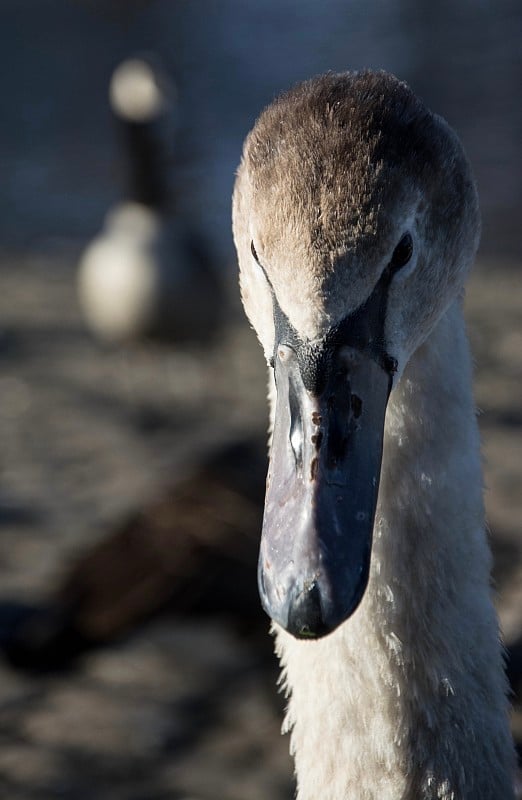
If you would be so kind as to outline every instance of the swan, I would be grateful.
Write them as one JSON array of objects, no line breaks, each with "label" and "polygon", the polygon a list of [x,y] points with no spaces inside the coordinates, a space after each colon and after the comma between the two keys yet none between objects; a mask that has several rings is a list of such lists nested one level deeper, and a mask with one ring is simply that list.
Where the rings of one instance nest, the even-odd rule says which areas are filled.
[{"label": "swan", "polygon": [[462,310],[463,285],[477,248],[480,227],[477,194],[470,168],[458,139],[444,120],[430,112],[405,84],[385,72],[364,71],[321,76],[296,86],[265,109],[246,138],[233,195],[233,232],[238,255],[242,301],[269,363],[271,443],[258,571],[261,602],[272,620],[288,703],[283,731],[290,732],[299,800],[504,800],[513,799],[514,751],[510,734],[502,653],[490,585],[490,553],[485,532],[479,438],[471,389],[472,372]]},{"label": "swan", "polygon": [[112,74],[109,90],[110,103],[118,124],[126,162],[126,197],[108,212],[102,231],[87,247],[80,260],[78,278],[79,301],[86,321],[97,337],[110,343],[122,343],[149,337],[171,341],[191,339],[206,341],[216,330],[221,288],[209,264],[205,249],[180,217],[172,213],[173,192],[167,179],[170,154],[169,140],[173,137],[175,125],[175,87],[162,70],[150,60],[131,58],[121,63]]}]

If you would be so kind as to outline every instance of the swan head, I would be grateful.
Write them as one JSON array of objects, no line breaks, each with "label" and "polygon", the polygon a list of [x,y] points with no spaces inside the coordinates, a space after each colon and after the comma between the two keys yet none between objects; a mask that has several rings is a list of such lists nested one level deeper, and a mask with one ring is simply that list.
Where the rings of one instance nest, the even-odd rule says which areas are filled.
[{"label": "swan head", "polygon": [[275,378],[275,409],[259,566],[259,585],[263,606],[272,619],[297,637],[317,638],[332,631],[355,611],[367,586],[388,397],[408,362],[461,289],[477,248],[480,226],[475,185],[461,145],[449,126],[425,107],[405,84],[385,72],[329,74],[301,84],[279,98],[262,113],[246,140],[234,190],[233,227],[240,268],[240,284],[245,311],[257,333]]}]

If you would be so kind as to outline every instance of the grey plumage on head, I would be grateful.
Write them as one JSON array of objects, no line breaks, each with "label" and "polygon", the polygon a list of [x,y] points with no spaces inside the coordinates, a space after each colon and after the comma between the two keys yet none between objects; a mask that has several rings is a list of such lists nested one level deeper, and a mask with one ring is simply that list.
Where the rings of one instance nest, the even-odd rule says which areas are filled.
[{"label": "grey plumage on head", "polygon": [[[455,150],[454,160],[460,160],[455,137],[448,135],[448,128],[421,103],[407,85],[386,72],[363,71],[353,73],[327,74],[300,84],[281,96],[262,113],[246,142],[244,153],[256,192],[274,207],[299,210],[307,200],[316,207],[316,220],[310,231],[311,245],[322,252],[337,250],[340,240],[348,247],[367,237],[374,237],[385,220],[379,218],[378,209],[383,205],[383,194],[403,193],[406,186],[413,188],[417,182],[430,183],[444,165],[443,173],[447,172],[448,150]],[[462,174],[457,162],[452,177],[455,182],[454,191],[445,183],[447,214],[459,213]],[[285,189],[285,200],[282,205],[274,195],[282,184]]]}]

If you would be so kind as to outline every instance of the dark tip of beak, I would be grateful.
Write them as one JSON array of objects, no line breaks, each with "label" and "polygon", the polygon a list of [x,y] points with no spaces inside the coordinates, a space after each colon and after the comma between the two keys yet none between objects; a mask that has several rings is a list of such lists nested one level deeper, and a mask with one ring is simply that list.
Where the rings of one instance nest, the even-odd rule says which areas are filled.
[{"label": "dark tip of beak", "polygon": [[288,618],[286,629],[297,638],[318,638],[330,633],[334,626],[330,625],[325,621],[322,607],[320,590],[317,584],[313,583],[309,588],[295,589],[289,601],[288,612]]}]

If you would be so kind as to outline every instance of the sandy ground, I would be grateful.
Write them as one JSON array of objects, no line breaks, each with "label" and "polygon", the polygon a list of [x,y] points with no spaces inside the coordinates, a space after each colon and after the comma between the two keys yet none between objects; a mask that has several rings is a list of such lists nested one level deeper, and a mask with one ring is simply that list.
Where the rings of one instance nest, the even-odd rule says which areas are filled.
[{"label": "sandy ground", "polygon": [[[143,347],[125,352],[100,349],[85,332],[75,300],[73,251],[20,258],[2,254],[0,308],[0,439],[2,443],[0,510],[0,607],[16,602],[38,602],[54,588],[78,554],[106,535],[124,517],[146,503],[221,442],[266,425],[264,362],[253,336],[234,310],[228,327],[210,347],[181,351]],[[202,621],[197,624],[170,618],[157,620],[122,641],[85,656],[71,672],[31,677],[0,663],[0,794],[10,800],[65,798],[106,800],[202,800],[287,799],[292,796],[292,775],[286,740],[278,736],[283,703],[275,691],[276,667],[267,652],[236,634],[224,621]],[[481,263],[474,274],[467,296],[467,311],[477,364],[476,389],[485,453],[488,515],[495,554],[499,612],[508,645],[522,635],[522,490],[520,381],[522,376],[522,290],[518,273],[509,265]]]}]

